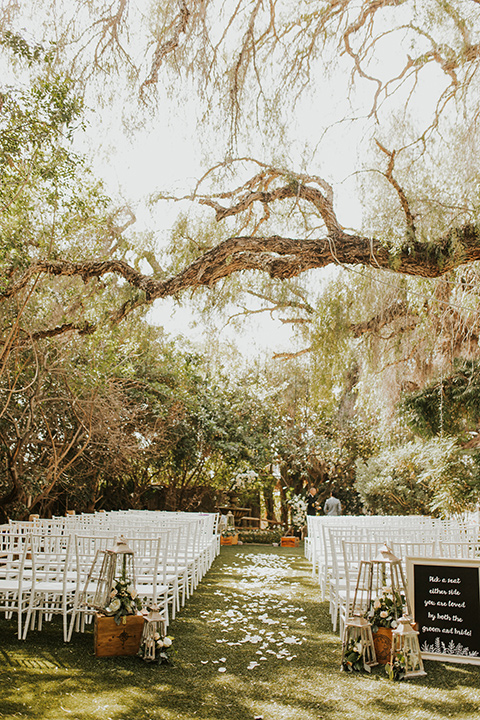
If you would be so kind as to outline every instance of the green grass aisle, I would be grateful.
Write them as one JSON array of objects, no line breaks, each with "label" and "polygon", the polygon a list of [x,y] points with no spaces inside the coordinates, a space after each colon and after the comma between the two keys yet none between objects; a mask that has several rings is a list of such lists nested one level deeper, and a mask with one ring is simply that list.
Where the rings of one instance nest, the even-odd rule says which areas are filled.
[{"label": "green grass aisle", "polygon": [[0,621],[1,667],[0,718],[100,720],[252,720],[258,716],[266,720],[411,720],[431,720],[439,718],[471,719],[480,717],[480,666],[427,662],[427,678],[401,683],[390,683],[381,667],[370,675],[339,672],[341,646],[338,636],[331,634],[327,603],[318,603],[318,590],[310,576],[310,567],[298,549],[243,546],[225,547],[189,603],[170,627],[176,651],[173,667],[146,665],[137,658],[94,658],[92,634],[75,635],[71,643],[64,646],[58,624],[30,634],[27,642],[17,643],[14,622]]}]

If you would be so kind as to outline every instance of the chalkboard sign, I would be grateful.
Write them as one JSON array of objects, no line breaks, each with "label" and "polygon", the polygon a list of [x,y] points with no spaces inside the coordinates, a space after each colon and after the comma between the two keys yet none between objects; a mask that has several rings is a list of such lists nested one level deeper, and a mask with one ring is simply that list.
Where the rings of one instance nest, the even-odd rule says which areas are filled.
[{"label": "chalkboard sign", "polygon": [[458,662],[480,664],[480,561],[442,558],[407,558],[407,580],[409,596],[415,620],[418,626],[420,647],[423,658]]}]

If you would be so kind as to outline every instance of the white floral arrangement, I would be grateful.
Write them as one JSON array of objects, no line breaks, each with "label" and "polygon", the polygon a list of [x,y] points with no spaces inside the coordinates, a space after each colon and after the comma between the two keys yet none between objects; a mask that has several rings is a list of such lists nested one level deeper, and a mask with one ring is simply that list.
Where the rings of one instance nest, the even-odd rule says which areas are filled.
[{"label": "white floral arrangement", "polygon": [[363,645],[359,636],[356,640],[351,637],[345,649],[344,656],[341,669],[346,672],[361,671],[365,670],[363,652]]},{"label": "white floral arrangement", "polygon": [[[166,636],[162,637],[157,631],[153,636],[153,638],[143,638],[138,654],[143,659],[149,662],[156,662],[160,664],[171,664],[171,649],[173,642],[173,638],[170,636]],[[153,657],[152,654],[152,647],[153,649]]]},{"label": "white floral arrangement", "polygon": [[114,616],[116,624],[125,623],[125,616],[130,615],[134,615],[138,611],[142,609],[142,603],[137,594],[136,590],[127,578],[122,578],[114,580],[110,594],[110,599],[108,604],[103,611],[107,616]]},{"label": "white floral arrangement", "polygon": [[371,603],[371,605],[365,616],[371,623],[373,632],[374,632],[380,627],[390,628],[395,629],[398,624],[397,620],[402,616],[406,600],[404,596],[388,587],[383,587],[381,595],[377,596]]},{"label": "white floral arrangement", "polygon": [[302,528],[306,525],[307,509],[307,504],[304,498],[300,495],[294,495],[288,500],[291,510],[291,521],[292,525],[296,528]]}]

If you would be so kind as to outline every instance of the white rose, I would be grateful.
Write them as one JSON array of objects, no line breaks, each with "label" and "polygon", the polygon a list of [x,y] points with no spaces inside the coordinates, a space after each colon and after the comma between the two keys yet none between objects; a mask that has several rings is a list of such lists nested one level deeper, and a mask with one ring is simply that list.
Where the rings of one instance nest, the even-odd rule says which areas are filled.
[{"label": "white rose", "polygon": [[168,636],[164,638],[163,643],[164,647],[170,647],[172,644],[172,639]]},{"label": "white rose", "polygon": [[131,585],[128,588],[128,592],[132,598],[133,599],[135,599],[137,595],[137,592],[135,588]]},{"label": "white rose", "polygon": [[381,603],[379,599],[377,598],[374,602],[373,608],[378,609],[381,607]]},{"label": "white rose", "polygon": [[158,648],[160,648],[164,647],[164,641],[163,643],[161,639],[157,640],[157,644],[156,642]]},{"label": "white rose", "polygon": [[114,598],[110,604],[110,611],[116,612],[121,606],[121,602],[119,598]]},{"label": "white rose", "polygon": [[158,641],[159,639],[160,641],[160,636],[158,632],[157,631],[154,635],[154,640]]},{"label": "white rose", "polygon": [[388,611],[384,611],[386,610],[380,612],[380,617],[384,618],[388,617]]}]

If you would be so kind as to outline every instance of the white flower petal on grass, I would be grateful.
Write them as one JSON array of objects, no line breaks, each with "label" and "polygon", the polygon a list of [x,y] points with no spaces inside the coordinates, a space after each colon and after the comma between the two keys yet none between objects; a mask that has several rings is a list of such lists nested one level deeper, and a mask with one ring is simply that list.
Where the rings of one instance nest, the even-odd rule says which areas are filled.
[{"label": "white flower petal on grass", "polygon": [[218,672],[222,672],[220,673],[226,672],[226,668],[224,667],[219,667],[218,670]]},{"label": "white flower petal on grass", "polygon": [[221,658],[220,657],[219,662],[226,662],[226,658]]},{"label": "white flower petal on grass", "polygon": [[201,660],[201,662],[200,660],[201,664],[208,664],[209,661],[207,660]]}]

